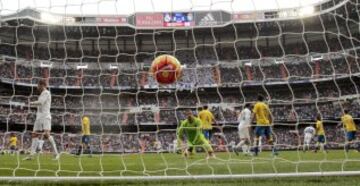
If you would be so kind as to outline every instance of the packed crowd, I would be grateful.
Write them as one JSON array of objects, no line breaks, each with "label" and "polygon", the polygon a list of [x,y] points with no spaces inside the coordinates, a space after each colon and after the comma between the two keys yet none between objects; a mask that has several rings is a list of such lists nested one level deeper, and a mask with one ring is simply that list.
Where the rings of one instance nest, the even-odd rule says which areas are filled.
[{"label": "packed crowd", "polygon": [[[298,80],[307,80],[317,78],[322,78],[347,75],[351,73],[355,74],[360,72],[359,66],[360,60],[353,57],[338,56],[330,59],[314,61],[308,61],[310,57],[303,58],[297,57],[284,58],[280,64],[276,64],[276,59],[273,58],[265,60],[256,60],[240,64],[233,63],[227,64],[222,63],[217,65],[208,64],[191,68],[187,67],[183,69],[182,77],[174,84],[167,87],[175,87],[182,89],[194,89],[198,87],[209,87],[238,86],[243,82],[253,82],[261,84],[273,81],[278,81],[282,82]],[[35,84],[41,78],[48,78],[50,86],[56,87],[61,86],[91,87],[111,89],[117,87],[124,89],[149,88],[158,88],[158,85],[146,68],[130,70],[122,70],[82,69],[66,69],[54,68],[50,70],[45,68],[22,65],[16,65],[12,62],[0,62],[0,70],[1,78],[6,78],[12,81],[26,83],[31,83]]]},{"label": "packed crowd", "polygon": [[[179,48],[174,49],[174,43],[157,45],[156,41],[161,38],[161,34],[155,34],[155,40],[139,34],[133,28],[109,27],[52,27],[48,29],[35,27],[37,32],[33,32],[30,26],[20,27],[16,31],[18,39],[9,38],[8,33],[14,33],[16,27],[4,27],[0,33],[0,37],[3,42],[0,46],[0,54],[25,59],[29,66],[6,63],[1,63],[0,73],[2,77],[8,78],[20,82],[35,83],[37,78],[44,77],[44,69],[30,65],[33,60],[60,61],[65,64],[70,63],[102,63],[111,62],[148,65],[157,54],[168,53],[174,55],[186,66],[183,76],[178,82],[178,86],[190,88],[204,86],[237,84],[249,80],[265,82],[273,80],[283,80],[287,78],[290,80],[334,76],[360,72],[357,47],[360,36],[356,23],[358,19],[357,8],[351,4],[337,9],[336,14],[329,13],[300,20],[238,24],[219,28],[213,28],[213,31],[199,30],[174,31],[173,38]],[[50,70],[48,74],[50,85],[59,86],[117,87],[137,88],[147,86],[152,87],[157,86],[156,82],[149,76],[147,67],[142,66],[134,70],[86,69],[81,70],[54,68]],[[311,61],[311,56],[317,53],[327,53],[332,54],[339,51],[344,56]],[[114,37],[110,42],[99,42],[99,36]],[[235,64],[240,60],[249,60],[241,64]],[[35,46],[17,43],[36,43]],[[268,63],[268,61],[284,61],[277,63]],[[53,41],[65,42],[60,45]],[[234,42],[229,45],[225,44],[227,41]],[[354,20],[354,22],[343,20],[345,19]],[[50,38],[51,44],[46,44]],[[85,37],[87,41],[80,41]],[[345,53],[348,49],[353,51]],[[255,37],[258,42],[253,42]],[[122,35],[127,37],[122,39]]]},{"label": "packed crowd", "polygon": [[[260,93],[267,96],[275,121],[280,122],[292,122],[300,120],[313,120],[317,112],[322,113],[323,117],[331,120],[339,118],[344,107],[351,109],[354,117],[360,118],[360,104],[357,96],[359,87],[353,82],[349,81],[341,84],[334,82],[317,83],[309,84],[311,86],[294,86],[292,87],[284,86],[280,88],[268,88],[260,87],[252,89],[243,88],[241,89],[229,89],[207,90],[197,89],[193,92],[173,91],[150,91],[111,93],[73,94],[69,93],[65,94],[58,94],[54,93],[52,96],[52,109],[53,121],[54,125],[67,126],[79,125],[81,115],[85,114],[93,118],[95,125],[133,125],[158,124],[174,125],[184,118],[182,112],[184,108],[191,108],[195,110],[202,105],[207,104],[214,113],[218,123],[236,123],[235,110],[240,109],[244,102],[252,102],[256,101],[256,95]],[[35,108],[29,108],[21,104],[37,99],[37,94],[25,95],[19,95],[15,94],[9,89],[7,94],[3,92],[0,98],[0,120],[4,123],[18,123],[33,124],[35,117]]]},{"label": "packed crowd", "polygon": [[[177,125],[179,121],[185,119],[184,112],[185,108],[190,108],[196,113],[197,107],[191,104],[191,99],[183,99],[182,102],[188,102],[187,106],[183,106],[177,107],[177,105],[170,106],[165,102],[166,98],[159,97],[160,103],[162,103],[163,107],[156,106],[156,99],[151,102],[155,104],[147,103],[137,106],[136,102],[127,101],[127,105],[123,108],[121,104],[117,106],[116,102],[108,98],[107,101],[114,102],[107,107],[107,102],[95,102],[90,100],[82,103],[80,95],[80,99],[71,99],[71,104],[67,105],[67,102],[57,105],[58,100],[54,99],[52,111],[53,125],[64,126],[80,126],[80,118],[84,115],[89,116],[93,124],[99,126],[115,126],[138,125]],[[317,113],[321,113],[325,120],[337,120],[341,117],[343,108],[349,109],[354,118],[360,118],[360,103],[357,97],[345,100],[340,99],[296,102],[270,103],[270,108],[275,121],[275,125],[281,125],[288,122],[293,124],[297,124],[301,121],[305,121],[314,120]],[[29,108],[25,106],[16,105],[16,99],[12,102],[4,102],[0,104],[0,120],[2,123],[17,124],[26,124],[31,125],[35,122],[36,108]],[[213,113],[218,124],[232,125],[237,123],[235,111],[242,109],[242,103],[224,103],[208,102],[209,107]],[[206,96],[211,102],[212,95]],[[140,104],[140,100],[136,101]]]},{"label": "packed crowd", "polygon": [[[69,58],[82,58],[87,55],[98,59],[100,55],[115,56],[121,53],[133,54],[138,53],[154,52],[155,48],[159,51],[174,51],[174,43],[181,48],[192,49],[194,45],[205,45],[192,52],[200,63],[211,59],[224,60],[238,56],[242,59],[258,59],[259,57],[278,56],[289,54],[304,54],[314,52],[331,52],[340,50],[344,48],[354,48],[352,39],[359,39],[359,33],[356,24],[359,20],[357,3],[347,3],[346,5],[339,7],[331,12],[316,16],[300,19],[285,20],[254,23],[245,23],[230,25],[226,27],[209,29],[175,30],[171,40],[162,36],[170,33],[155,30],[149,31],[144,34],[128,27],[104,26],[97,27],[93,26],[59,26],[45,27],[41,25],[20,25],[20,20],[18,26],[4,26],[0,35],[5,44],[0,47],[0,53],[4,53],[22,58],[30,58],[47,60],[56,58],[60,59]],[[235,41],[237,52],[229,50],[225,47],[227,40]],[[9,37],[9,33],[16,33],[17,38]],[[116,61],[123,62],[125,57],[119,57]],[[204,51],[206,47],[213,52]],[[258,42],[253,42],[254,38],[258,38]],[[36,42],[36,45],[24,43]],[[319,40],[313,40],[314,36]],[[294,40],[299,42],[290,43]],[[104,41],[99,41],[99,37]],[[237,41],[238,37],[242,40]]]}]

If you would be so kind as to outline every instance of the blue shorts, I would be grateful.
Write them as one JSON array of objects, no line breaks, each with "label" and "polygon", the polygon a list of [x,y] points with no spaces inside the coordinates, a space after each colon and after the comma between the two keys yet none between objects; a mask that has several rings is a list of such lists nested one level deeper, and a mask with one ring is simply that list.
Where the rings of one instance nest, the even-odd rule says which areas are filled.
[{"label": "blue shorts", "polygon": [[204,137],[209,140],[210,138],[210,130],[203,130]]},{"label": "blue shorts", "polygon": [[83,135],[82,138],[82,143],[87,145],[88,144],[90,143],[90,136],[88,135]]},{"label": "blue shorts", "polygon": [[256,137],[264,136],[268,139],[272,138],[271,137],[271,126],[256,126],[255,131],[255,132]]},{"label": "blue shorts", "polygon": [[16,150],[17,149],[16,146],[12,145],[10,146],[10,150]]},{"label": "blue shorts", "polygon": [[317,138],[317,142],[321,143],[325,143],[325,136],[323,135],[318,135]]},{"label": "blue shorts", "polygon": [[346,134],[347,139],[348,141],[352,141],[356,139],[356,131],[348,131]]}]

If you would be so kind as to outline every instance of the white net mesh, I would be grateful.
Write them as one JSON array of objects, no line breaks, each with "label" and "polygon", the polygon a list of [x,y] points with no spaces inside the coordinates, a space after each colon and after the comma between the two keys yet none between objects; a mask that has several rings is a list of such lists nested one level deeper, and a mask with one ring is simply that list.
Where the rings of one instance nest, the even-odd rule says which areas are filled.
[{"label": "white net mesh", "polygon": [[[94,176],[98,177],[115,176],[149,176],[254,175],[286,173],[300,175],[305,172],[319,172],[345,174],[349,171],[358,171],[360,160],[358,154],[352,150],[357,148],[357,139],[350,147],[350,151],[345,150],[346,134],[342,128],[336,127],[344,110],[348,110],[358,125],[360,114],[359,86],[360,60],[358,55],[360,43],[359,26],[359,0],[329,0],[314,6],[314,15],[307,17],[308,12],[301,8],[273,11],[261,11],[254,13],[230,13],[222,11],[165,13],[141,13],[130,16],[69,16],[63,17],[28,9],[2,17],[0,32],[0,52],[2,56],[0,67],[1,88],[0,93],[0,147],[3,153],[0,157],[0,176]],[[254,103],[258,94],[264,95],[274,120],[272,124],[273,136],[279,156],[271,156],[270,145],[263,139],[259,156],[234,155],[234,147],[239,141],[236,110],[241,110],[246,103]],[[209,160],[201,149],[191,158],[185,158],[180,154],[176,154],[176,129],[180,122],[185,119],[184,111],[190,109],[196,112],[202,105],[208,105],[216,120],[210,141],[217,157]],[[46,141],[41,154],[31,161],[21,161],[31,146],[31,132],[36,118],[36,107],[26,107],[27,103],[38,98],[36,83],[41,79],[47,80],[52,96],[52,132],[61,155],[59,160],[51,161],[51,145]],[[159,85],[148,72],[153,59],[162,54],[174,55],[184,66],[182,79],[168,86]],[[303,152],[304,128],[315,123],[315,117],[319,112],[323,119],[328,152]],[[89,116],[91,123],[90,151],[76,156],[81,142],[81,116]],[[16,154],[10,148],[11,135],[17,136]],[[315,149],[315,137],[311,142],[310,148]]]}]

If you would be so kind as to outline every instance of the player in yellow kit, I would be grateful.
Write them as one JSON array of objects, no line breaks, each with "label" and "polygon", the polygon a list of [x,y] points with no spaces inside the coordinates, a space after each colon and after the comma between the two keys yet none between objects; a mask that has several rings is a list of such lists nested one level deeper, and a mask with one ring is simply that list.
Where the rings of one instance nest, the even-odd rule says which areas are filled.
[{"label": "player in yellow kit", "polygon": [[[346,139],[345,148],[346,152],[348,152],[351,144],[352,144],[355,139],[356,141],[356,131],[357,129],[352,116],[350,115],[348,110],[344,110],[344,114],[341,118],[341,123],[339,123],[338,127],[342,125],[345,130],[346,134]],[[358,152],[359,150],[360,152],[360,148],[358,144],[356,148]]]},{"label": "player in yellow kit", "polygon": [[[88,153],[91,155],[92,153],[90,145],[90,134],[91,136],[90,127],[90,121],[89,117],[85,116],[82,119],[82,134],[81,145],[79,147],[77,155],[79,155],[83,153],[83,152]],[[83,150],[84,149],[86,150]]]},{"label": "player in yellow kit", "polygon": [[210,141],[211,135],[211,131],[213,127],[212,125],[215,124],[215,119],[213,114],[208,110],[208,106],[205,105],[199,113],[198,116],[201,121],[201,128],[206,139]]},{"label": "player in yellow kit", "polygon": [[252,116],[252,120],[256,120],[255,137],[255,141],[254,156],[258,155],[259,149],[259,141],[260,137],[266,137],[268,144],[272,146],[272,151],[273,155],[277,155],[278,154],[273,143],[272,133],[271,128],[272,118],[270,110],[268,106],[264,101],[264,97],[262,95],[258,95],[258,97],[257,101],[254,106]]},{"label": "player in yellow kit", "polygon": [[317,143],[315,147],[315,151],[313,152],[317,152],[318,147],[320,146],[320,150],[323,151],[327,152],[326,147],[326,141],[325,132],[322,120],[320,114],[317,114],[316,119],[316,124],[315,128],[316,132],[315,131],[317,138]]},{"label": "player in yellow kit", "polygon": [[9,141],[9,145],[10,153],[13,154],[17,151],[17,139],[18,141],[17,137],[15,133],[11,133]]}]

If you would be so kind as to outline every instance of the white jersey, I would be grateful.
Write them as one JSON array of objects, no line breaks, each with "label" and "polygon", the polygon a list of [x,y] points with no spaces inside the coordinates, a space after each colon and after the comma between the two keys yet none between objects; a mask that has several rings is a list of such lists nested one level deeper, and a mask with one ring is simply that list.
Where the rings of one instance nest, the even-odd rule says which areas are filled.
[{"label": "white jersey", "polygon": [[251,112],[248,108],[244,108],[246,109],[243,109],[238,118],[238,122],[239,122],[238,128],[239,130],[250,127],[251,121]]},{"label": "white jersey", "polygon": [[315,134],[315,128],[311,126],[307,127],[304,129],[304,144],[306,145],[310,145],[311,142],[313,137]]},{"label": "white jersey", "polygon": [[304,129],[304,134],[313,135],[315,135],[315,128],[311,126],[309,126]]},{"label": "white jersey", "polygon": [[50,92],[46,89],[45,90],[44,89],[38,98],[38,101],[33,102],[35,103],[39,103],[39,105],[37,107],[37,111],[36,120],[49,119],[51,119],[50,106],[51,108],[51,96]]}]

